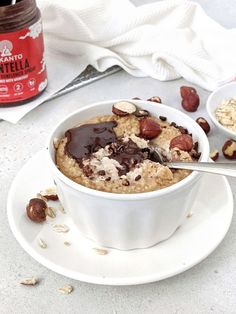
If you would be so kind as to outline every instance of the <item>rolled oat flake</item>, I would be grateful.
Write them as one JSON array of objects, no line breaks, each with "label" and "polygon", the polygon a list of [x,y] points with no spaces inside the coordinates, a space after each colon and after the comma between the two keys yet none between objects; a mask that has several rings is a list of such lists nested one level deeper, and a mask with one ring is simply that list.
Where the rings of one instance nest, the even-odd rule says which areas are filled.
[{"label": "rolled oat flake", "polygon": [[39,96],[45,89],[47,85],[47,78],[46,67],[44,57],[44,48],[41,15],[35,0],[17,0],[15,5],[11,5],[11,0],[1,0],[0,3],[0,106],[5,107],[15,105],[21,105]]}]

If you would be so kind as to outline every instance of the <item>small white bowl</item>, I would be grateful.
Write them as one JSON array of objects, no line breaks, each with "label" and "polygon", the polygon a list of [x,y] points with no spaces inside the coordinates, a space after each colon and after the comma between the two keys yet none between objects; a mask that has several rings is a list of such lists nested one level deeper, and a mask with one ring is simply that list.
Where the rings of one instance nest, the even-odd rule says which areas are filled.
[{"label": "small white bowl", "polygon": [[225,85],[219,88],[209,95],[206,105],[207,111],[207,112],[215,126],[228,138],[235,139],[236,141],[236,132],[232,131],[224,126],[216,119],[215,112],[216,109],[224,99],[225,100],[235,97],[236,97],[236,82],[232,82],[230,83]]},{"label": "small white bowl", "polygon": [[[119,100],[112,100],[94,104],[81,109],[71,114],[55,127],[49,138],[48,147],[48,153],[49,165],[55,181],[59,198],[63,206],[71,216],[75,224],[80,232],[100,245],[124,250],[150,247],[157,243],[170,237],[174,232],[184,221],[194,202],[197,197],[198,188],[201,181],[201,174],[197,172],[193,172],[183,180],[169,187],[156,191],[133,194],[119,194],[104,192],[88,188],[73,181],[60,172],[55,163],[55,153],[53,145],[53,139],[63,137],[66,130],[75,126],[78,124],[98,115],[111,114],[112,105]],[[144,109],[149,111],[154,116],[166,116],[170,122],[174,121],[179,125],[186,127],[193,135],[193,139],[199,142],[199,149],[202,153],[200,161],[208,161],[209,151],[209,144],[206,135],[197,123],[185,114],[168,106],[161,104],[156,104],[147,101],[133,100],[126,100],[132,102]]]}]

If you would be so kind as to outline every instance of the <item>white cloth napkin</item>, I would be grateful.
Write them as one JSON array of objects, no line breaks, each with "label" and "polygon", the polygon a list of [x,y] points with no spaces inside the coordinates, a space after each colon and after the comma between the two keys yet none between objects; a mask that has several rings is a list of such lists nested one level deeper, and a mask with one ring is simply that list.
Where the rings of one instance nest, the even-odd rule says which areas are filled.
[{"label": "white cloth napkin", "polygon": [[12,122],[16,122],[29,111],[37,106],[56,91],[64,86],[74,78],[89,64],[93,65],[97,70],[102,71],[113,65],[119,65],[132,75],[141,77],[148,76],[162,81],[176,79],[181,77],[208,90],[212,90],[222,84],[234,79],[236,75],[236,29],[227,30],[208,17],[199,5],[191,1],[183,0],[167,0],[135,7],[129,0],[38,0],[38,4],[41,10],[43,19],[46,48],[46,57],[49,79],[49,86],[46,93],[36,100],[22,107],[7,109],[0,109],[0,117]]}]

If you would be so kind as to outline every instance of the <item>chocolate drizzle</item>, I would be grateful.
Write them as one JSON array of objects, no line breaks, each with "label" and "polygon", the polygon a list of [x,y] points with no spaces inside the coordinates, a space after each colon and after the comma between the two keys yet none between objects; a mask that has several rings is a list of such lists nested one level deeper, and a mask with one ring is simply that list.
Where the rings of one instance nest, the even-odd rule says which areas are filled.
[{"label": "chocolate drizzle", "polygon": [[119,173],[119,176],[124,175],[137,165],[137,164],[142,162],[145,158],[145,156],[141,149],[131,140],[129,138],[129,141],[127,142],[118,141],[112,145],[112,148],[113,152],[110,156],[110,158],[114,159],[119,162],[119,164],[124,168],[122,169],[118,169]]},{"label": "chocolate drizzle", "polygon": [[74,128],[68,130],[65,134],[67,141],[65,148],[65,152],[71,157],[75,159],[81,166],[82,162],[82,158],[89,158],[91,154],[95,153],[97,151],[101,148],[103,148],[107,145],[112,143],[116,141],[116,135],[113,128],[117,126],[117,122],[113,121],[109,121],[111,122],[107,122],[95,124],[87,124]]}]

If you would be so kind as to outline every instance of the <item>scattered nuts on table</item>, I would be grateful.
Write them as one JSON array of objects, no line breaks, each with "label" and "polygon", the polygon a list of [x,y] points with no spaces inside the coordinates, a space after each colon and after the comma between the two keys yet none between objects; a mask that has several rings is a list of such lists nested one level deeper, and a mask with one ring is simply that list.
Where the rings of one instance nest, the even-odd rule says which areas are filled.
[{"label": "scattered nuts on table", "polygon": [[20,284],[25,285],[33,286],[37,284],[38,283],[38,279],[35,277],[30,277],[32,278],[27,278],[20,281]]},{"label": "scattered nuts on table", "polygon": [[222,148],[222,150],[223,154],[226,159],[235,160],[236,158],[236,141],[235,141],[231,139],[232,140],[227,140],[224,144]]},{"label": "scattered nuts on table", "polygon": [[201,117],[200,117],[196,119],[196,121],[206,134],[208,134],[210,131],[210,126],[208,122],[205,118]]},{"label": "scattered nuts on table", "polygon": [[219,157],[219,151],[217,150],[213,150],[210,154],[210,158],[214,161],[216,161]]},{"label": "scattered nuts on table", "polygon": [[182,99],[182,106],[185,110],[189,112],[193,112],[197,111],[197,109],[200,103],[200,99],[198,94],[197,93],[196,89],[195,89],[192,87],[187,86],[183,86],[180,88],[180,92]]},{"label": "scattered nuts on table", "polygon": [[215,114],[216,118],[219,122],[221,124],[225,127],[233,131],[236,131],[236,97],[233,98],[225,100],[222,101],[217,108],[216,107]]},{"label": "scattered nuts on table", "polygon": [[59,292],[63,294],[67,294],[67,295],[71,293],[73,291],[73,287],[72,286],[67,284],[67,285],[64,286],[58,289]]},{"label": "scattered nuts on table", "polygon": [[38,223],[42,222],[46,220],[46,211],[48,206],[47,205],[45,201],[39,198],[32,198],[34,199],[30,199],[29,203],[26,207],[27,215],[33,222],[37,222]]},{"label": "scattered nuts on table", "polygon": [[154,96],[146,100],[149,101],[158,103],[162,103],[161,98],[158,96]]},{"label": "scattered nuts on table", "polygon": [[193,146],[193,140],[191,135],[187,134],[181,134],[174,138],[170,141],[170,145],[169,147],[170,149],[175,148],[177,148],[184,151],[190,152],[192,150]]},{"label": "scattered nuts on table", "polygon": [[58,196],[56,190],[56,188],[55,187],[51,187],[49,188],[48,188],[42,191],[40,191],[40,195],[41,195],[48,200],[56,201],[58,200]]},{"label": "scattered nuts on table", "polygon": [[135,105],[133,103],[125,101],[122,101],[115,103],[112,108],[112,112],[117,115],[120,116],[124,116],[135,113],[137,109]]},{"label": "scattered nuts on table", "polygon": [[158,136],[162,131],[161,127],[160,126],[157,122],[150,118],[146,117],[140,120],[139,119],[140,129],[140,137],[142,137],[146,139],[152,139]]}]

